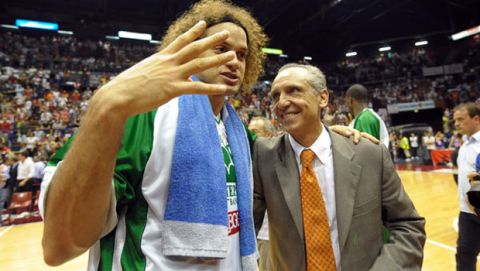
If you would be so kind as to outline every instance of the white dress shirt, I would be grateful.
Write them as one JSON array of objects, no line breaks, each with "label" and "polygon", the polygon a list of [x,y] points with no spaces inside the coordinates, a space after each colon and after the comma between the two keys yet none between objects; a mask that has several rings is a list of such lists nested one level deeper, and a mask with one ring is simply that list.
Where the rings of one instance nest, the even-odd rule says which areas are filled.
[{"label": "white dress shirt", "polygon": [[473,210],[469,207],[468,203],[468,199],[466,194],[469,190],[471,186],[467,176],[471,172],[476,171],[475,167],[476,159],[477,155],[480,154],[480,131],[478,131],[465,141],[463,145],[459,148],[459,154],[457,159],[458,169],[458,190],[460,206],[460,211],[463,212],[474,214]]},{"label": "white dress shirt", "polygon": [[31,157],[28,157],[22,162],[23,161],[19,161],[18,169],[17,180],[23,180],[27,178],[32,178],[34,175],[34,163]]},{"label": "white dress shirt", "polygon": [[320,135],[312,145],[308,147],[305,147],[300,144],[290,135],[288,137],[295,153],[296,160],[299,171],[301,174],[301,162],[300,155],[304,149],[309,149],[313,151],[316,156],[314,160],[313,168],[320,186],[325,204],[327,213],[333,250],[335,257],[337,270],[340,271],[340,253],[338,232],[336,212],[335,190],[334,177],[333,157],[332,152],[332,145],[330,136],[322,124],[322,131]]}]

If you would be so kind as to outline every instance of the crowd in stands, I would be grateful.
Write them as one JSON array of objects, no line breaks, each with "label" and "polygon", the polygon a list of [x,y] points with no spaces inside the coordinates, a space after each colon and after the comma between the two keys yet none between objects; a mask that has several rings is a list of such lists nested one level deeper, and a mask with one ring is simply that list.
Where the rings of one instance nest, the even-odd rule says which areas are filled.
[{"label": "crowd in stands", "polygon": [[130,42],[110,41],[77,40],[74,36],[63,36],[59,35],[51,36],[29,36],[11,32],[2,32],[0,36],[0,65],[3,67],[8,66],[18,68],[34,68],[62,72],[66,70],[73,71],[117,73],[131,66],[154,52],[156,48],[150,44]]},{"label": "crowd in stands", "polygon": [[[407,52],[397,53],[384,53],[372,58],[350,58],[334,63],[319,64],[320,68],[324,71],[327,77],[327,83],[331,96],[331,104],[325,113],[327,118],[332,119],[332,124],[344,124],[350,121],[343,99],[346,90],[350,85],[360,82],[369,88],[372,94],[372,107],[377,110],[393,104],[426,101],[432,101],[436,107],[444,109],[451,109],[457,104],[476,100],[480,95],[480,41],[473,46],[456,47],[448,54],[435,53],[435,49],[415,48]],[[269,57],[264,78],[257,83],[250,95],[240,95],[236,98],[244,113],[249,115],[258,114],[271,117],[270,106],[268,92],[276,70],[287,61],[285,58]],[[424,75],[423,68],[447,65],[455,65],[460,69],[449,74]]]},{"label": "crowd in stands", "polygon": [[[39,155],[44,161],[51,156],[74,132],[94,90],[108,81],[111,77],[142,59],[155,52],[156,46],[148,43],[101,40],[80,40],[72,36],[55,35],[47,36],[24,35],[18,32],[5,32],[0,34],[0,143],[2,148],[7,148],[15,151],[26,150],[33,156]],[[477,74],[480,66],[480,56],[478,42],[473,46],[458,47],[448,54],[443,54],[429,48],[417,48],[404,52],[385,53],[369,58],[350,58],[334,63],[325,63],[319,65],[327,76],[327,84],[331,92],[331,103],[324,113],[324,118],[331,124],[346,124],[351,120],[343,101],[344,90],[352,83],[364,83],[372,92],[372,104],[374,109],[385,108],[390,104],[430,100],[434,101],[437,107],[448,109],[461,102],[476,100],[480,95],[480,81]],[[246,122],[253,116],[262,115],[273,120],[268,93],[277,68],[291,60],[275,56],[269,56],[265,68],[265,73],[250,92],[232,97],[232,102]],[[460,63],[464,72],[429,76],[424,76],[422,68]]]}]

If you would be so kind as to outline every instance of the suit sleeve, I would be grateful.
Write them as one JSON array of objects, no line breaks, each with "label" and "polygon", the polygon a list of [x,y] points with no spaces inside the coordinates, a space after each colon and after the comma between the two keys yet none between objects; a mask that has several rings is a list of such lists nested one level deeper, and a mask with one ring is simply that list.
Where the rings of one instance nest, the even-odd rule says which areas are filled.
[{"label": "suit sleeve", "polygon": [[383,158],[382,181],[382,217],[385,227],[389,230],[390,234],[389,242],[384,245],[380,254],[370,270],[412,270],[421,270],[423,258],[423,249],[426,237],[425,230],[425,219],[418,214],[412,202],[402,186],[400,179],[394,168],[387,149],[381,145]]},{"label": "suit sleeve", "polygon": [[253,156],[252,156],[254,184],[253,211],[254,217],[255,229],[257,236],[263,223],[266,207],[263,186],[262,181],[259,170],[259,153],[262,153],[258,150],[261,148],[261,140],[256,140],[253,146]]}]

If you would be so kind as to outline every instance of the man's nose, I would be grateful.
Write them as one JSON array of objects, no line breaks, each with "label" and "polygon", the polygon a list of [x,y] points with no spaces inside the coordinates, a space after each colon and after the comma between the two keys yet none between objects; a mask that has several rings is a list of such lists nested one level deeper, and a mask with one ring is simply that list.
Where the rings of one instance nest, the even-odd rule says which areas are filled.
[{"label": "man's nose", "polygon": [[237,54],[235,54],[235,57],[230,61],[225,64],[229,67],[229,68],[233,70],[237,70],[239,67],[240,62],[238,58]]},{"label": "man's nose", "polygon": [[281,93],[278,100],[277,105],[278,108],[281,109],[285,109],[290,103],[290,101],[288,97],[283,93]]}]

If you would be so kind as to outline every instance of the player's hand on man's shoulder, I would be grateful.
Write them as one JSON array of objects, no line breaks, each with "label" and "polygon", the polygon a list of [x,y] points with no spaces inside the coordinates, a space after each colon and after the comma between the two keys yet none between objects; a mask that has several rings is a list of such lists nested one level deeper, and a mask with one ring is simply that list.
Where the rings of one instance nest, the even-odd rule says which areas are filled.
[{"label": "player's hand on man's shoulder", "polygon": [[378,139],[367,133],[358,131],[358,130],[346,126],[340,125],[333,125],[328,127],[331,131],[336,133],[345,137],[353,137],[353,143],[358,144],[362,138],[366,139],[372,142],[373,143],[378,145],[380,142]]}]

